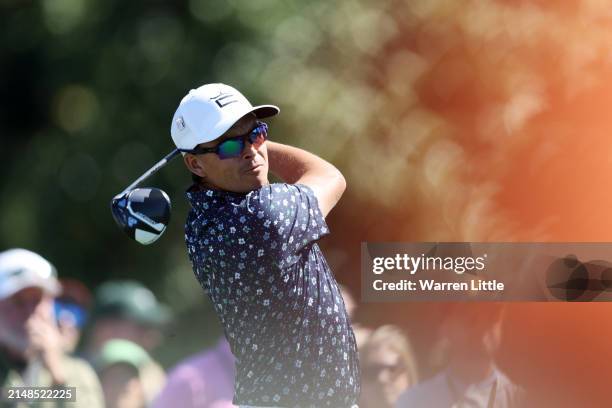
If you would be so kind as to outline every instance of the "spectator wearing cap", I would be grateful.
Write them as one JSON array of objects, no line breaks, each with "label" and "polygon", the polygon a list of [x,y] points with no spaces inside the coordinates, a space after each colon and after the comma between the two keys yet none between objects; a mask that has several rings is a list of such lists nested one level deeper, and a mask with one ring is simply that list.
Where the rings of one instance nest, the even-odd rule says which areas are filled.
[{"label": "spectator wearing cap", "polygon": [[152,360],[144,349],[131,341],[120,339],[114,339],[106,342],[94,360],[94,366],[99,375],[104,393],[107,408],[143,408],[147,405],[145,389],[143,384],[141,372]]},{"label": "spectator wearing cap", "polygon": [[[84,361],[67,355],[53,314],[53,300],[60,290],[55,268],[40,255],[24,249],[12,249],[0,253],[0,388],[27,386],[45,387],[56,386],[65,386],[76,387],[77,397],[80,405],[95,408],[104,406],[102,391],[93,369]],[[49,407],[62,406],[62,400],[45,405]]]},{"label": "spectator wearing cap", "polygon": [[[108,340],[117,339],[128,340],[136,344],[149,353],[157,347],[162,340],[162,329],[170,321],[170,311],[165,305],[161,304],[150,290],[138,282],[130,280],[117,280],[106,282],[99,286],[94,294],[94,302],[89,330],[85,343],[85,352],[87,357],[91,362]],[[152,401],[164,385],[165,381],[165,374],[160,364],[151,358],[146,366],[141,368],[140,373],[148,404]]]},{"label": "spectator wearing cap", "polygon": [[121,338],[129,340],[139,345],[149,352],[155,348],[161,341],[161,330],[170,318],[169,310],[165,305],[161,304],[150,290],[138,282],[129,280],[106,281],[95,290],[92,317],[92,324],[88,342],[88,347],[98,350],[108,339]]}]

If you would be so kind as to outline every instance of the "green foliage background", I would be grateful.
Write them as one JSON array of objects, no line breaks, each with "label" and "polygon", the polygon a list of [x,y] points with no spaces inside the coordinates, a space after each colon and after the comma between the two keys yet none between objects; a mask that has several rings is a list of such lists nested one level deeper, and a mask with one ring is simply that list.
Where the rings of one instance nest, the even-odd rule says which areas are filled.
[{"label": "green foliage background", "polygon": [[[167,365],[213,341],[220,330],[188,263],[183,241],[183,223],[188,209],[183,194],[191,179],[178,159],[146,183],[166,190],[173,202],[173,219],[163,237],[150,247],[141,246],[128,239],[114,224],[108,207],[111,198],[173,148],[168,129],[173,112],[188,89],[210,82],[226,82],[242,90],[253,103],[279,104],[282,114],[271,120],[271,138],[310,150],[335,164],[347,177],[348,191],[328,218],[332,235],[321,243],[338,280],[359,294],[359,244],[368,241],[609,241],[612,221],[608,176],[611,172],[609,107],[612,103],[612,19],[607,2],[595,0],[559,2],[500,0],[383,0],[129,1],[107,0],[0,0],[0,215],[0,249],[25,246],[52,260],[62,276],[79,278],[91,288],[110,278],[133,278],[142,281],[175,310],[176,318],[159,357]],[[399,323],[407,329],[417,350],[430,350],[439,317],[435,305],[412,304],[408,306],[367,304],[358,309],[358,319],[370,324]]]}]

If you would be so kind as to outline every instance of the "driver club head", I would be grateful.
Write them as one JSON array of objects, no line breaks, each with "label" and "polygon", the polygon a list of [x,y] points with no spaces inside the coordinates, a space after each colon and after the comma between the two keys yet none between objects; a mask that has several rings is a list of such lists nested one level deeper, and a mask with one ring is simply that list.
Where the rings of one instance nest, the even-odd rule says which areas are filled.
[{"label": "driver club head", "polygon": [[163,190],[155,188],[136,188],[125,193],[116,196],[112,199],[111,206],[112,215],[116,222],[130,238],[141,244],[146,245],[153,243],[163,234],[170,220],[171,204],[169,197]]}]

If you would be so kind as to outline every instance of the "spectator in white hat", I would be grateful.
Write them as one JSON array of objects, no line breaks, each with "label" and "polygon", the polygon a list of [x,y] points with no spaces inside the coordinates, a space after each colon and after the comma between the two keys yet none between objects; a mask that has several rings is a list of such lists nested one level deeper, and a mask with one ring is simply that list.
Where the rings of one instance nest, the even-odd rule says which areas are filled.
[{"label": "spectator in white hat", "polygon": [[[79,404],[89,407],[100,407],[104,405],[100,385],[92,368],[83,361],[66,355],[58,328],[54,319],[53,300],[60,290],[55,269],[49,262],[36,253],[23,249],[12,249],[0,253],[0,388],[23,386],[59,386],[76,387]],[[51,401],[47,406],[54,407],[56,403]],[[63,403],[58,399],[57,404]]]}]

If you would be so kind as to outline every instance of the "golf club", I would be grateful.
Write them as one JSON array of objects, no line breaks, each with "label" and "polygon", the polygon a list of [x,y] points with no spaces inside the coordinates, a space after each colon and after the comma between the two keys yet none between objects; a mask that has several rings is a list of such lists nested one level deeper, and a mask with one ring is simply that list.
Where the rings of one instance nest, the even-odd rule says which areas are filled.
[{"label": "golf club", "polygon": [[169,222],[171,209],[171,202],[168,196],[163,190],[156,188],[137,188],[142,182],[154,174],[180,153],[177,148],[168,154],[112,199],[111,204],[111,210],[113,217],[118,225],[129,237],[143,245],[147,245],[156,241],[164,232]]}]

